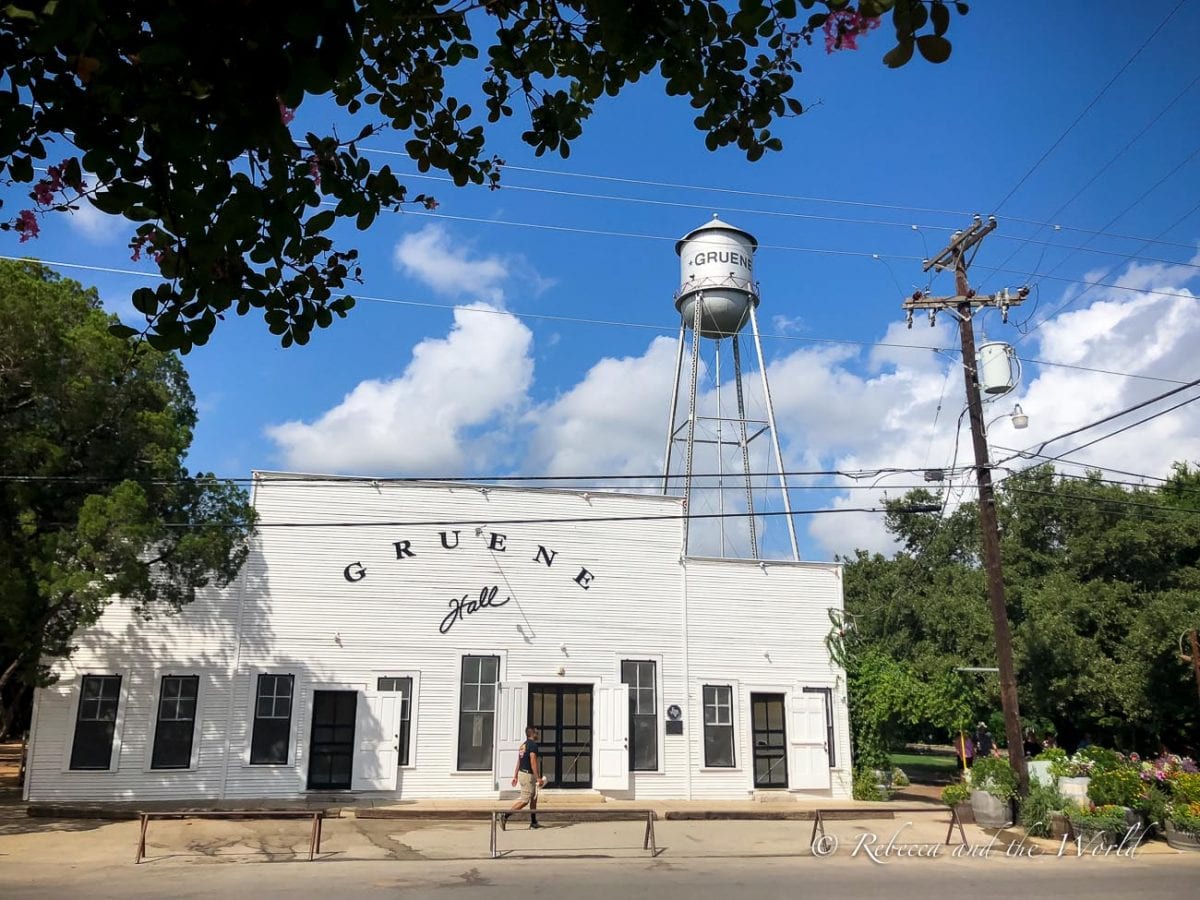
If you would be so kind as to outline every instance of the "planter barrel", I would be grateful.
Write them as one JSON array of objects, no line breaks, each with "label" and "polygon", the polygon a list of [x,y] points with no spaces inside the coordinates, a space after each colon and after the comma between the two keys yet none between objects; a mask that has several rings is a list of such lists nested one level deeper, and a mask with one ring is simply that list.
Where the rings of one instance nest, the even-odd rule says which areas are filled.
[{"label": "planter barrel", "polygon": [[1176,829],[1169,819],[1165,825],[1165,834],[1168,845],[1174,849],[1200,853],[1200,837]]},{"label": "planter barrel", "polygon": [[1061,795],[1066,799],[1085,806],[1088,802],[1087,790],[1090,783],[1090,777],[1061,777],[1058,781],[1058,788]]},{"label": "planter barrel", "polygon": [[1035,761],[1027,761],[1027,768],[1029,779],[1031,784],[1039,784],[1050,787],[1054,785],[1054,779],[1050,772],[1052,762],[1048,760]]},{"label": "planter barrel", "polygon": [[996,828],[1007,827],[1013,823],[1012,806],[1010,800],[1003,800],[995,797],[985,791],[972,790],[970,794],[970,802],[975,822],[978,826]]}]

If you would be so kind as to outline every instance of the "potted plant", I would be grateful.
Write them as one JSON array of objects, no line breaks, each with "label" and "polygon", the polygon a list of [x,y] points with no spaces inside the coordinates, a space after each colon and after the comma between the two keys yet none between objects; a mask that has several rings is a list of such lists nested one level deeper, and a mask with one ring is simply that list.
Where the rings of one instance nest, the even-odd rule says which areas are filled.
[{"label": "potted plant", "polygon": [[1005,827],[1013,823],[1012,802],[1017,793],[1018,782],[1016,774],[1007,760],[995,757],[985,757],[975,762],[970,772],[970,802],[976,824],[985,827]]},{"label": "potted plant", "polygon": [[1031,786],[1028,796],[1020,801],[1019,822],[1030,837],[1060,837],[1065,834],[1065,817],[1062,811],[1066,805],[1057,790],[1049,784],[1034,783],[1031,778]]},{"label": "potted plant", "polygon": [[1052,760],[1050,768],[1051,775],[1057,779],[1058,789],[1065,799],[1081,804],[1088,802],[1087,791],[1094,765],[1093,761],[1080,752],[1068,757],[1064,756]]},{"label": "potted plant", "polygon": [[1069,757],[1063,748],[1053,747],[1045,750],[1037,754],[1032,760],[1027,763],[1027,768],[1031,785],[1036,783],[1044,786],[1055,787],[1057,779],[1052,772],[1052,767],[1055,762],[1064,762]]},{"label": "potted plant", "polygon": [[1169,846],[1176,849],[1196,852],[1200,852],[1200,802],[1187,804],[1178,802],[1172,804],[1166,821],[1165,834]]},{"label": "potted plant", "polygon": [[950,784],[943,788],[941,795],[941,799],[944,804],[955,811],[960,822],[967,823],[973,821],[970,805],[970,787],[965,782],[959,781]]},{"label": "potted plant", "polygon": [[1126,826],[1135,829],[1134,836],[1138,836],[1148,828],[1142,812],[1143,801],[1146,794],[1146,786],[1140,776],[1140,764],[1136,761],[1121,763],[1113,767],[1096,769],[1090,780],[1087,791],[1088,799],[1098,807],[1117,806],[1126,809]]},{"label": "potted plant", "polygon": [[1119,847],[1128,830],[1126,823],[1126,810],[1122,806],[1089,804],[1085,806],[1073,806],[1066,812],[1075,832],[1076,840],[1084,847],[1101,849]]}]

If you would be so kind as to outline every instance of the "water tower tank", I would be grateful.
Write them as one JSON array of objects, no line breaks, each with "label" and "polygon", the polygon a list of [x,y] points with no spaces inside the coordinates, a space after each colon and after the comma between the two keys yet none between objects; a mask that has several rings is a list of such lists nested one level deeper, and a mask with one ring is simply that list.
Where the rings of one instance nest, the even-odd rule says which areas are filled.
[{"label": "water tower tank", "polygon": [[749,233],[723,222],[714,214],[712,220],[690,232],[677,242],[676,249],[681,261],[680,287],[676,293],[675,304],[687,327],[694,325],[695,303],[703,295],[701,337],[719,338],[736,334],[748,320],[750,304],[759,304],[758,292],[753,273],[753,256],[757,246],[757,240]]}]

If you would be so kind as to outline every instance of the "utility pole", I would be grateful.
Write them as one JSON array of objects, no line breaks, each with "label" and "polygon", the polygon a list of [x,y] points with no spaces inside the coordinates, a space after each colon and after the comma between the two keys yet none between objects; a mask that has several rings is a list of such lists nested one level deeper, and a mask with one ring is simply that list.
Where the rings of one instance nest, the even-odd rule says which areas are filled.
[{"label": "utility pole", "polygon": [[1028,793],[1028,776],[1024,756],[1015,672],[1001,561],[998,523],[982,406],[973,325],[973,313],[978,308],[999,307],[1006,322],[1009,306],[1020,305],[1029,291],[1023,288],[1012,296],[1006,289],[994,295],[977,295],[970,287],[966,273],[975,254],[968,255],[998,224],[993,216],[986,223],[977,215],[970,227],[953,235],[949,244],[932,259],[924,262],[923,271],[954,269],[956,296],[936,298],[918,292],[903,304],[911,328],[913,310],[927,310],[933,326],[937,311],[949,311],[958,318],[967,401],[974,449],[984,566],[1000,676],[1000,691],[1010,763],[1017,773],[1022,797]]},{"label": "utility pole", "polygon": [[1190,639],[1190,647],[1191,651],[1190,655],[1186,654],[1180,654],[1181,659],[1185,662],[1190,663],[1194,671],[1197,684],[1198,695],[1200,692],[1200,636],[1197,629],[1193,628],[1184,635]]}]

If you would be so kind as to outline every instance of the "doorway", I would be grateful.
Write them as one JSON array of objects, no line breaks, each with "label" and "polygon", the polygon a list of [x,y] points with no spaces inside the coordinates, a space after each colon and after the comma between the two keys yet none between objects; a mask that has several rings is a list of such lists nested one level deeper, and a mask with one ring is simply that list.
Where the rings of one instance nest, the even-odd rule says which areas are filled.
[{"label": "doorway", "polygon": [[351,789],[355,744],[355,726],[358,695],[356,691],[326,691],[318,690],[313,692],[313,711],[307,787],[311,790]]},{"label": "doorway", "polygon": [[590,788],[592,784],[592,691],[591,685],[531,684],[529,690],[529,708],[528,723],[539,730],[540,766],[548,788]]},{"label": "doorway", "polygon": [[761,789],[788,788],[787,766],[787,744],[785,724],[785,694],[751,694],[752,730],[754,774],[754,787]]}]

